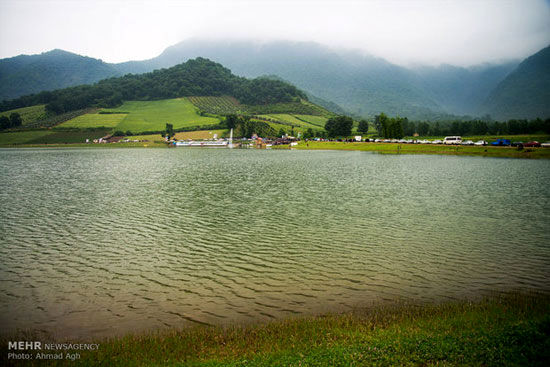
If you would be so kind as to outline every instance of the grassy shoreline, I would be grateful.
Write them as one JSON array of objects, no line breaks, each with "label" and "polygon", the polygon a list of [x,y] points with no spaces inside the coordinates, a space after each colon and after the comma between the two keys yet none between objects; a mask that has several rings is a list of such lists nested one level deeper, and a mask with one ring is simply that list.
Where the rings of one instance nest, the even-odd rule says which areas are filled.
[{"label": "grassy shoreline", "polygon": [[[520,150],[513,147],[471,146],[436,145],[420,144],[378,143],[351,142],[330,142],[302,141],[291,149],[306,150],[338,150],[374,152],[382,154],[425,154],[448,155],[458,155],[492,157],[513,158],[542,159],[550,159],[550,148],[527,148]],[[166,148],[170,146],[161,141],[151,141],[147,142],[139,142],[100,144],[72,143],[44,144],[26,144],[0,145],[0,148],[118,148]],[[272,147],[275,149],[290,149],[288,145]]]},{"label": "grassy shoreline", "polygon": [[[550,294],[533,294],[509,293],[474,302],[463,301],[439,304],[399,304],[370,307],[347,313],[296,318],[246,326],[212,327],[201,326],[182,330],[161,331],[147,334],[138,334],[96,341],[101,344],[97,351],[81,352],[79,360],[49,361],[48,365],[141,366],[319,366],[377,365],[382,366],[405,365],[469,365],[497,366],[508,365],[543,365],[550,359]],[[17,364],[32,365],[45,365],[42,360]],[[7,350],[7,341],[1,343]]]},{"label": "grassy shoreline", "polygon": [[306,150],[334,150],[367,151],[385,154],[430,154],[480,156],[489,157],[526,158],[541,158],[550,159],[550,148],[526,148],[522,150],[512,147],[474,146],[433,145],[423,144],[376,143],[352,142],[317,142],[313,141],[307,142],[301,142],[294,148]]}]

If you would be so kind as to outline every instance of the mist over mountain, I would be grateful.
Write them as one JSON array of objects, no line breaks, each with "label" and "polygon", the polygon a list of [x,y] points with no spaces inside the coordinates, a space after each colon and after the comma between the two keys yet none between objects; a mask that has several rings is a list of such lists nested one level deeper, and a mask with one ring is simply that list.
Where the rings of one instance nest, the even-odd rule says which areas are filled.
[{"label": "mist over mountain", "polygon": [[[59,54],[56,67],[44,66],[53,61],[50,53],[0,60],[0,98],[13,98],[20,95],[85,83],[92,83],[104,78],[132,73],[137,74],[169,67],[197,57],[204,57],[220,63],[237,75],[252,78],[267,75],[275,75],[295,85],[321,102],[326,107],[332,104],[332,111],[339,112],[342,108],[346,113],[368,117],[383,112],[392,115],[406,116],[410,119],[447,119],[462,115],[481,116],[490,113],[494,118],[504,119],[516,116],[512,106],[516,103],[513,97],[499,104],[503,92],[496,92],[497,85],[507,91],[504,95],[511,96],[511,91],[522,85],[520,82],[502,84],[508,75],[521,75],[529,68],[516,68],[520,61],[510,61],[497,64],[486,64],[465,68],[451,65],[404,67],[393,64],[383,59],[352,50],[335,50],[316,43],[283,41],[263,43],[251,41],[222,41],[193,39],[182,42],[168,48],[161,54],[153,59],[112,64],[62,51],[51,51],[66,55],[67,62]],[[542,83],[537,83],[534,89],[549,89]],[[536,98],[548,101],[544,93],[539,93]],[[24,61],[28,58],[36,58],[34,62],[22,62],[17,66],[19,60]],[[548,70],[543,67],[538,71],[548,77]],[[544,109],[535,109],[533,113],[546,113]]]},{"label": "mist over mountain", "polygon": [[418,83],[435,102],[443,109],[451,114],[460,115],[470,115],[474,116],[479,114],[481,105],[499,82],[503,80],[518,65],[517,61],[508,61],[498,65],[488,64],[479,65],[468,68],[458,67],[451,65],[443,65],[436,67],[420,67],[413,69],[419,78]]},{"label": "mist over mountain", "polygon": [[486,113],[497,119],[508,119],[513,118],[520,119],[525,118],[550,117],[550,45],[526,59],[495,88],[484,103],[480,108],[481,113]]},{"label": "mist over mountain", "polygon": [[392,64],[385,60],[353,51],[335,51],[315,43],[279,41],[262,44],[248,41],[236,41],[232,42],[189,40],[168,48],[156,58],[139,63],[127,63],[120,65],[124,71],[138,72],[147,68],[151,69],[165,67],[200,54],[225,65],[238,75],[253,77],[269,74],[275,74],[312,94],[335,103],[350,113],[360,116],[374,115],[383,111],[418,118],[446,112],[416,84],[416,76],[406,69]]}]

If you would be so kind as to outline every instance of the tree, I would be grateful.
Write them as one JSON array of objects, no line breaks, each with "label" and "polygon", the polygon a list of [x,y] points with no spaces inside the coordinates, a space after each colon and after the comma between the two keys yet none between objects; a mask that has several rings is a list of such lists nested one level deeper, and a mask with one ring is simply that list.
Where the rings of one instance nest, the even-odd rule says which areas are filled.
[{"label": "tree", "polygon": [[239,122],[239,118],[238,116],[234,114],[229,114],[231,115],[227,115],[225,119],[225,123],[228,129],[235,128]]},{"label": "tree", "polygon": [[278,135],[280,137],[282,137],[286,135],[286,131],[282,128],[280,128]]},{"label": "tree", "polygon": [[358,132],[366,134],[367,132],[368,134],[369,126],[368,122],[364,119],[363,119],[359,121],[358,128]]},{"label": "tree", "polygon": [[414,122],[410,122],[406,117],[401,120],[404,134],[404,136],[413,136],[416,131],[415,124]]},{"label": "tree", "polygon": [[342,116],[332,117],[328,119],[325,125],[325,129],[329,137],[335,137],[339,136],[346,137],[351,135],[352,125],[353,127],[353,121],[351,117],[346,116]]},{"label": "tree", "polygon": [[434,136],[440,136],[442,133],[439,122],[436,122],[434,126],[432,126],[430,130],[431,130],[431,135]]},{"label": "tree", "polygon": [[306,132],[305,132],[303,136],[305,140],[306,139],[312,139],[310,138],[314,137],[314,132],[312,128],[308,128]]},{"label": "tree", "polygon": [[173,124],[166,123],[166,126],[164,136],[166,136],[168,139],[169,141],[175,134],[173,128]]},{"label": "tree", "polygon": [[11,124],[10,119],[6,116],[2,115],[1,117],[0,115],[0,129],[5,129],[9,128]]},{"label": "tree", "polygon": [[10,123],[11,127],[17,127],[22,125],[22,120],[19,114],[20,113],[13,112],[15,113],[11,113],[10,118]]},{"label": "tree", "polygon": [[374,121],[374,126],[377,131],[379,136],[382,136],[382,120],[387,117],[386,116],[384,113],[379,114],[381,115],[376,115]]},{"label": "tree", "polygon": [[427,136],[429,132],[430,127],[428,123],[426,122],[420,122],[418,125],[418,132],[420,136]]},{"label": "tree", "polygon": [[389,118],[385,115],[381,113],[380,118],[381,130],[382,134],[381,134],[383,138],[398,139],[403,138],[404,134],[403,123],[405,120],[408,124],[408,120],[405,118],[395,117],[397,118]]}]

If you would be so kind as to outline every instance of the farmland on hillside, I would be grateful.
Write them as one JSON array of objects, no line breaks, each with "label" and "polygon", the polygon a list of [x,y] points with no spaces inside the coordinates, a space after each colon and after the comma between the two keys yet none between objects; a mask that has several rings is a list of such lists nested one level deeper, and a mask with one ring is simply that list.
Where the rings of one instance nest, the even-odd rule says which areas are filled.
[{"label": "farmland on hillside", "polygon": [[221,115],[226,114],[233,114],[244,113],[246,107],[239,104],[239,103],[234,97],[226,96],[221,97],[205,96],[195,96],[193,97],[188,97],[191,103],[192,103],[201,110],[208,113]]},{"label": "farmland on hillside", "polygon": [[51,130],[50,129],[51,133],[46,135],[36,137],[33,139],[26,141],[25,144],[64,144],[81,143],[85,143],[87,138],[91,141],[98,138],[106,136],[110,133],[110,129],[96,129],[98,130],[67,131],[55,130]]},{"label": "farmland on hillside", "polygon": [[0,112],[0,116],[5,116],[9,117],[13,113],[18,113],[21,117],[23,126],[31,124],[46,117],[45,105],[41,104],[42,105],[37,105],[28,107],[20,108],[3,112]]},{"label": "farmland on hillside", "polygon": [[118,108],[114,109],[104,109],[103,112],[118,114],[128,114],[114,129],[124,131],[129,131],[136,133],[150,131],[161,131],[165,129],[166,123],[173,124],[174,129],[189,127],[218,124],[220,120],[213,117],[207,117],[198,115],[195,107],[190,101],[185,98],[172,99],[153,101],[128,101]]},{"label": "farmland on hillside", "polygon": [[24,144],[32,140],[46,136],[53,132],[50,130],[38,130],[34,131],[30,131],[10,132],[0,133],[0,146],[5,145],[9,145]]},{"label": "farmland on hillside", "polygon": [[308,115],[304,115],[296,114],[298,115],[294,115],[294,117],[300,120],[307,122],[311,124],[316,125],[322,128],[324,128],[325,125],[328,119],[327,117],[321,116]]},{"label": "farmland on hillside", "polygon": [[61,128],[78,128],[82,129],[91,128],[98,128],[102,127],[107,128],[113,128],[117,126],[128,114],[110,114],[90,113],[88,114],[82,115],[70,120],[62,123],[56,127]]},{"label": "farmland on hillside", "polygon": [[[323,126],[316,125],[303,120],[306,119],[299,119],[292,115],[288,114],[269,114],[265,115],[258,115],[257,117],[261,119],[265,120],[269,122],[281,123],[284,125],[300,127],[304,128],[321,129]],[[320,115],[319,118],[323,118]],[[305,115],[300,115],[303,116]]]},{"label": "farmland on hillside", "polygon": [[219,97],[206,96],[202,97],[188,97],[191,102],[198,108],[203,111],[208,113],[221,115],[230,114],[248,114],[259,115],[263,114],[286,113],[302,115],[331,116],[332,114],[323,108],[304,100],[297,102],[281,103],[265,105],[248,105],[240,104],[235,98],[227,96]]}]

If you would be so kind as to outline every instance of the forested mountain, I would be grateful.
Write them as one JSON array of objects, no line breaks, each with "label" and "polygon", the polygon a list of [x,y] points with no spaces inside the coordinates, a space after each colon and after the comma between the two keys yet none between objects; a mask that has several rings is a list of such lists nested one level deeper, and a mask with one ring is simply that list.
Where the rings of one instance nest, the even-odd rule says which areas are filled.
[{"label": "forested mountain", "polygon": [[[534,106],[544,104],[548,99],[542,92],[528,98],[527,89],[538,90],[548,79],[548,69],[543,67],[529,67],[529,63],[520,70],[518,75],[524,74],[523,68],[537,70],[536,86],[516,75],[504,84],[504,79],[514,70],[519,62],[505,62],[493,65],[482,65],[466,68],[449,65],[407,68],[392,64],[386,60],[355,51],[334,50],[315,43],[281,41],[264,43],[249,41],[218,41],[188,40],[168,48],[159,56],[149,60],[110,64],[64,52],[69,59],[80,58],[88,62],[83,70],[67,61],[60,61],[58,68],[63,75],[74,73],[73,77],[56,76],[56,72],[51,70],[47,76],[38,71],[28,73],[26,81],[19,85],[29,87],[26,93],[32,93],[42,88],[53,89],[64,83],[72,82],[85,74],[90,83],[106,77],[124,75],[128,73],[138,74],[172,66],[196,57],[205,57],[222,64],[237,75],[252,78],[264,75],[276,75],[300,88],[310,95],[325,101],[323,105],[337,112],[341,111],[358,116],[371,117],[381,112],[417,119],[445,120],[464,115],[481,116],[488,114],[500,119],[538,116],[547,112]],[[1,76],[8,82],[0,84],[0,95],[12,95],[14,87],[1,67]],[[0,60],[0,64],[16,62],[20,57]],[[48,80],[48,78],[57,79],[56,83],[40,83],[33,80]],[[532,106],[528,115],[518,116],[527,111],[520,106]],[[521,90],[518,99],[512,96],[517,87]],[[493,91],[501,81],[500,91]],[[36,56],[43,57],[49,53]]]},{"label": "forested mountain", "polygon": [[481,105],[497,84],[501,81],[517,66],[518,62],[506,62],[498,65],[486,64],[466,68],[449,65],[443,65],[436,67],[418,67],[412,70],[417,74],[419,84],[438,105],[447,112],[457,115],[468,115],[475,116],[479,113],[479,109]]},{"label": "forested mountain", "polygon": [[290,102],[300,99],[307,99],[306,94],[295,87],[282,81],[265,78],[248,79],[234,75],[230,70],[217,63],[204,58],[196,58],[167,69],[156,70],[150,73],[138,74],[129,74],[122,77],[115,77],[103,80],[93,85],[84,85],[31,95],[0,103],[0,111],[8,110],[40,104],[46,104],[46,110],[57,114],[89,107],[112,107],[120,105],[123,101],[134,100],[149,100],[175,98],[186,96],[216,96],[227,95],[235,97],[239,102],[249,105],[263,105]]},{"label": "forested mountain", "polygon": [[526,59],[495,88],[480,109],[480,113],[486,113],[497,119],[524,118],[534,118],[538,117],[545,118],[550,117],[550,45],[542,50],[531,56]]},{"label": "forested mountain", "polygon": [[90,84],[115,75],[121,75],[118,69],[113,64],[109,64],[97,59],[82,56],[61,50],[54,50],[37,55],[22,55],[0,60],[0,101],[47,90],[53,90],[83,84]]},{"label": "forested mountain", "polygon": [[291,82],[300,88],[323,99],[332,101],[350,113],[357,115],[373,115],[382,111],[390,111],[396,114],[415,116],[433,115],[434,111],[441,113],[445,112],[417,86],[415,75],[406,69],[392,64],[382,59],[352,51],[335,51],[315,43],[279,41],[281,42],[259,43],[247,41],[236,41],[232,42],[189,40],[168,48],[158,57],[144,62],[144,64],[129,63],[125,65],[131,71],[140,71],[134,68],[146,65],[151,68],[163,67],[182,60],[201,55],[226,65],[236,74],[251,77],[268,74],[275,74]]}]

